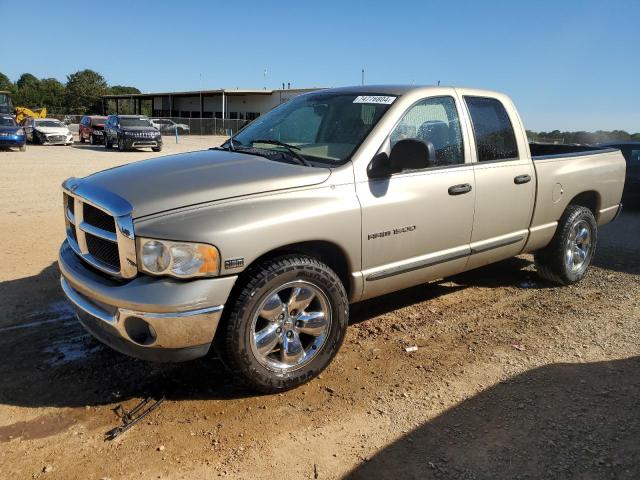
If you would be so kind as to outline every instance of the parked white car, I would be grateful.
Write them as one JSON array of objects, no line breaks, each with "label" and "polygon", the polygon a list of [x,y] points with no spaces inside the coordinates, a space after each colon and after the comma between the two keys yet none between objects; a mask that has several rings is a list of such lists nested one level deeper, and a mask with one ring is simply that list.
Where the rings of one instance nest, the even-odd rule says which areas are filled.
[{"label": "parked white car", "polygon": [[74,143],[73,135],[70,131],[67,125],[56,119],[49,118],[43,119],[27,119],[23,124],[27,137],[27,141],[38,144],[47,145],[69,145]]},{"label": "parked white car", "polygon": [[150,120],[153,126],[158,129],[162,133],[168,133],[175,134],[176,130],[181,134],[188,133],[190,130],[189,126],[185,124],[180,124],[173,121],[173,120],[161,118],[152,118]]}]

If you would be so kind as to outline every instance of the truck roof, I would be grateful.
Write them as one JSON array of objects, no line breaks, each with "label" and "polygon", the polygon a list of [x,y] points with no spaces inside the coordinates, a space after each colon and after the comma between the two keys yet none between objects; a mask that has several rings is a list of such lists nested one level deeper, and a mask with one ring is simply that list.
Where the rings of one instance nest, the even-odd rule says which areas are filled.
[{"label": "truck roof", "polygon": [[[433,89],[433,90],[446,88],[457,89],[476,95],[485,94],[493,96],[502,95],[498,92],[489,90],[461,87],[442,85],[438,86],[432,85],[412,85],[390,84],[384,84],[380,85],[371,85],[349,86],[325,89],[324,91],[351,93],[373,93],[399,96],[405,94],[415,91]],[[312,94],[315,92],[309,92]]]}]

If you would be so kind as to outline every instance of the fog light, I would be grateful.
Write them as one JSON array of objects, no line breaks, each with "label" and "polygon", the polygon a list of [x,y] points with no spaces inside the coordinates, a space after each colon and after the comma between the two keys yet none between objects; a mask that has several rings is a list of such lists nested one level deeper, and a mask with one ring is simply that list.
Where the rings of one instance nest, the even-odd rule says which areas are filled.
[{"label": "fog light", "polygon": [[154,328],[148,323],[142,319],[137,317],[128,317],[124,323],[125,330],[130,339],[134,342],[141,345],[150,345],[155,342],[157,335]]}]

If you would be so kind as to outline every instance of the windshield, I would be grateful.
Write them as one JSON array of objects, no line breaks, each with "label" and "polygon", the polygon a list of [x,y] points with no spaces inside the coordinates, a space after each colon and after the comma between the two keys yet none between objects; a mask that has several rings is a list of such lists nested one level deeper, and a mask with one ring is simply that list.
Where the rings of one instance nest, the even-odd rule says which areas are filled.
[{"label": "windshield", "polygon": [[[255,120],[233,138],[233,146],[238,149],[253,147],[268,149],[286,150],[282,143],[295,148],[295,152],[307,160],[333,164],[341,164],[349,158],[393,102],[396,96],[365,95],[320,92],[300,96],[276,108]],[[262,143],[257,140],[269,140],[273,143]]]},{"label": "windshield", "polygon": [[0,126],[6,127],[7,126],[11,127],[12,126],[16,126],[16,124],[13,118],[9,117],[0,117]]},{"label": "windshield", "polygon": [[39,120],[35,122],[35,126],[42,127],[50,127],[55,128],[66,127],[65,125],[60,122],[56,120]]},{"label": "windshield", "polygon": [[141,118],[121,117],[120,120],[120,127],[148,127],[152,126],[149,120],[145,118]]}]

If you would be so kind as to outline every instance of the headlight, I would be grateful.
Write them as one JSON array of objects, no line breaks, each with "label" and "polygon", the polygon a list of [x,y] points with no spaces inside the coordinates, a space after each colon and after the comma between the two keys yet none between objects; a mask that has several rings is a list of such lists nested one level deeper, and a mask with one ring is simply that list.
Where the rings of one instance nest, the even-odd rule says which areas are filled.
[{"label": "headlight", "polygon": [[180,278],[215,276],[219,274],[219,254],[216,247],[206,244],[149,239],[138,237],[138,247],[139,268],[144,272],[154,275],[168,275]]}]

